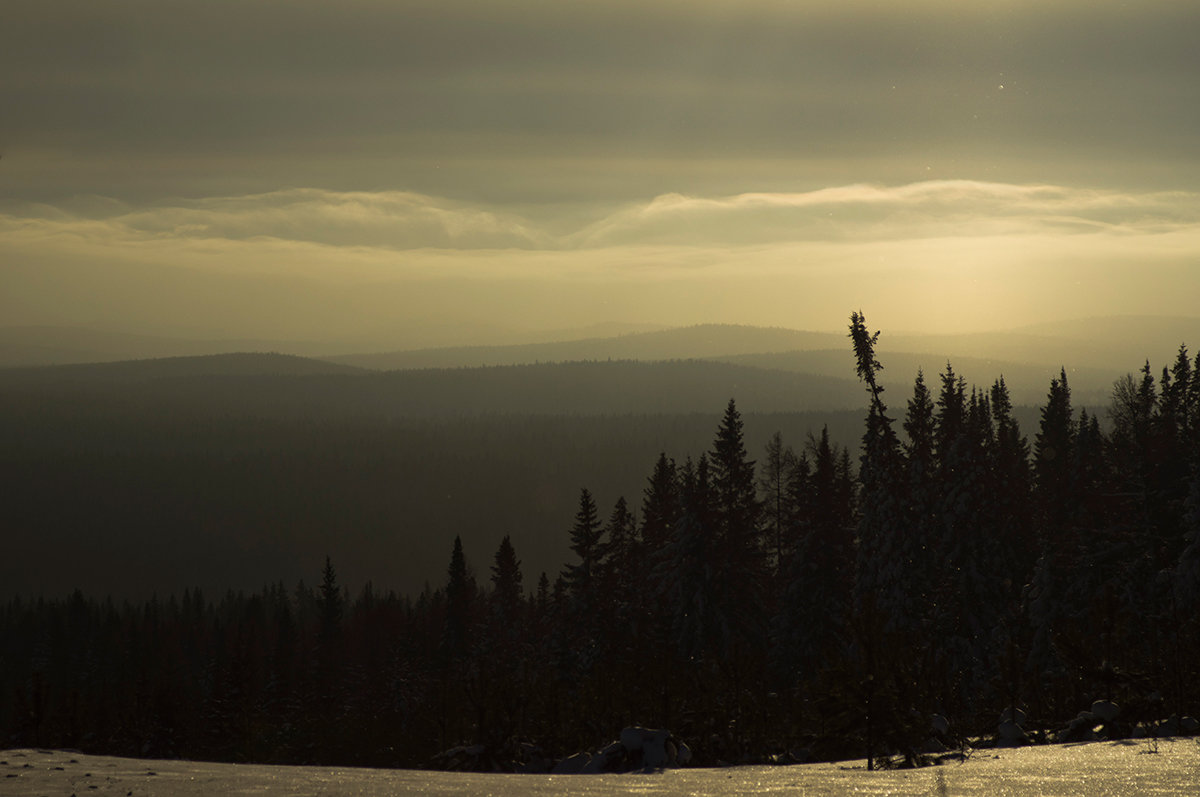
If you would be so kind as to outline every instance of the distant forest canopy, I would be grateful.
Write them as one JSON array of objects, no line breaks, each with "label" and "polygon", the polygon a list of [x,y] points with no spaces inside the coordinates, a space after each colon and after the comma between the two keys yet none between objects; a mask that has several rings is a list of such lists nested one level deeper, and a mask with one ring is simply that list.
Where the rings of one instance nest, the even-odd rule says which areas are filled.
[{"label": "distant forest canopy", "polygon": [[[569,551],[563,528],[570,523],[577,489],[587,483],[604,502],[640,493],[642,475],[662,451],[703,451],[719,416],[715,414],[592,416],[493,415],[471,418],[382,422],[375,419],[269,419],[187,412],[152,404],[125,411],[69,402],[41,404],[40,414],[0,412],[0,431],[7,442],[1,455],[6,478],[5,536],[9,554],[0,559],[0,582],[8,594],[53,597],[81,587],[91,594],[138,599],[177,592],[183,584],[218,593],[230,588],[252,590],[281,578],[290,585],[311,575],[312,562],[335,556],[344,583],[357,589],[367,581],[406,593],[417,593],[444,569],[445,547],[459,534],[473,559],[491,550],[496,534],[509,534],[520,548],[528,577],[557,569]],[[777,429],[800,444],[810,429],[826,424],[838,440],[852,440],[861,422],[861,410],[838,413],[746,415],[748,439],[759,449]]]},{"label": "distant forest canopy", "polygon": [[[55,596],[80,586],[92,594],[141,599],[191,586],[213,591],[255,589],[278,578],[293,584],[327,553],[334,557],[345,582],[357,588],[367,581],[413,594],[441,567],[446,543],[460,534],[470,556],[484,556],[497,532],[511,534],[530,575],[556,569],[568,552],[562,529],[576,489],[587,483],[601,502],[639,494],[641,475],[663,451],[695,456],[706,448],[720,409],[733,394],[745,419],[748,447],[758,453],[777,430],[796,449],[826,426],[837,444],[853,448],[860,436],[865,394],[853,376],[850,353],[840,353],[845,378],[836,378],[697,360],[654,363],[622,361],[377,373],[290,356],[238,354],[101,364],[0,370],[0,458],[10,489],[6,512],[14,554],[0,562],[0,582],[14,594]],[[1038,417],[1035,406],[1013,411],[1027,427]]]},{"label": "distant forest canopy", "polygon": [[[756,454],[747,444],[746,420],[731,399],[701,454],[661,453],[613,503],[597,502],[592,484],[567,490],[558,533],[569,553],[535,578],[520,565],[524,550],[505,529],[490,527],[492,556],[468,556],[461,538],[439,539],[441,565],[428,587],[407,595],[368,586],[348,594],[328,557],[318,587],[275,584],[253,593],[184,594],[123,605],[76,593],[66,600],[12,600],[0,610],[0,628],[9,665],[0,670],[0,734],[15,744],[77,747],[94,751],[265,761],[419,766],[456,743],[479,743],[489,765],[529,765],[536,743],[550,757],[603,743],[628,724],[667,727],[694,746],[698,763],[754,761],[801,747],[814,759],[898,752],[914,758],[923,746],[992,733],[1010,706],[1010,742],[1061,726],[1101,698],[1121,705],[1121,717],[1070,729],[1082,738],[1129,736],[1134,726],[1200,710],[1200,356],[1193,362],[1183,346],[1161,371],[1147,365],[1113,385],[1106,430],[1095,412],[1076,408],[1065,370],[1051,382],[1045,402],[1028,428],[1015,417],[1004,381],[972,388],[951,369],[917,377],[908,391],[883,389],[878,337],[856,312],[850,330],[856,369],[869,403],[856,443],[840,445],[823,432],[796,446],[773,434]],[[462,469],[438,475],[474,500],[485,483]],[[87,555],[102,547],[107,529],[93,526]],[[101,492],[85,497],[77,517],[84,524]],[[933,713],[949,718],[949,730],[930,729]],[[297,489],[292,499],[311,511],[311,496]]]}]

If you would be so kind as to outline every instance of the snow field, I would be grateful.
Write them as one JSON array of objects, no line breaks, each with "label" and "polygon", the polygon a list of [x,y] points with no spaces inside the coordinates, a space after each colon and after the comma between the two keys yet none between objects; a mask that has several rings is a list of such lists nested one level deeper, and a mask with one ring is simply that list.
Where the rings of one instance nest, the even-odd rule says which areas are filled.
[{"label": "snow field", "polygon": [[1200,741],[1189,738],[1159,740],[1156,751],[1145,741],[1102,742],[976,751],[967,762],[915,770],[867,771],[863,761],[774,767],[744,767],[672,770],[650,775],[516,775],[397,770],[223,764],[185,761],[148,760],[85,755],[74,752],[24,749],[0,751],[0,796],[19,797],[38,795],[109,795],[183,797],[218,794],[317,797],[340,795],[460,795],[510,797],[572,794],[599,797],[634,794],[688,797],[695,795],[973,795],[1094,795],[1101,797],[1132,795],[1180,795],[1200,793]]}]

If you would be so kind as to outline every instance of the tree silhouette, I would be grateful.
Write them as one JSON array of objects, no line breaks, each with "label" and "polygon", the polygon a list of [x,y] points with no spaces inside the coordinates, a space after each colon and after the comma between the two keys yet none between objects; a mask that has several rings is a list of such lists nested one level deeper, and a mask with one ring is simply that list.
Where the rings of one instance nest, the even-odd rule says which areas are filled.
[{"label": "tree silhouette", "polygon": [[521,564],[517,557],[509,535],[504,535],[494,557],[494,562],[491,567],[491,580],[493,589],[492,602],[498,616],[504,625],[516,624],[523,603],[524,593],[522,582]]}]

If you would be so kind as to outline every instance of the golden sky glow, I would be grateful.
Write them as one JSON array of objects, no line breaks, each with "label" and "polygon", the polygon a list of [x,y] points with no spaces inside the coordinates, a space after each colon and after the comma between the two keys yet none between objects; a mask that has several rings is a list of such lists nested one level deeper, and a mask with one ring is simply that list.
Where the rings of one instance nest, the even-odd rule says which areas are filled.
[{"label": "golden sky glow", "polygon": [[882,327],[939,331],[1007,327],[1044,320],[1115,313],[1195,315],[1200,304],[1200,81],[1195,80],[1193,35],[1200,27],[1200,6],[1174,2],[807,3],[803,2],[362,2],[109,2],[15,0],[0,31],[0,312],[7,325],[82,324],[166,334],[343,340],[348,344],[396,347],[612,321],[681,324],[718,321],[832,330],[860,306]]}]

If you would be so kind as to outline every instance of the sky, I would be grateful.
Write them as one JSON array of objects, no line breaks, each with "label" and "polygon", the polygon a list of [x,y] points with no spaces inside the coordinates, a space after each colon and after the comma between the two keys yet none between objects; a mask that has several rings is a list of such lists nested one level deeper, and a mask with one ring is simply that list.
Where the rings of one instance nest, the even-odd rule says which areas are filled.
[{"label": "sky", "polygon": [[741,323],[823,330],[842,329],[851,310],[863,309],[873,326],[904,331],[979,331],[1061,319],[1117,314],[1197,315],[1200,299],[1200,64],[1194,45],[1200,4],[1168,0],[978,0],[869,1],[725,0],[430,0],[6,0],[0,45],[0,325],[66,325],[188,337],[338,341],[349,350],[485,342],[599,324]]}]

